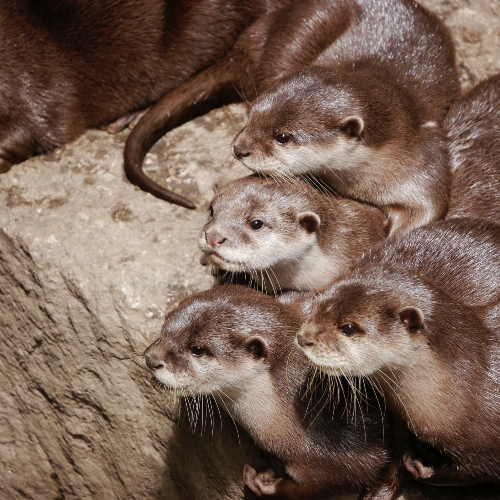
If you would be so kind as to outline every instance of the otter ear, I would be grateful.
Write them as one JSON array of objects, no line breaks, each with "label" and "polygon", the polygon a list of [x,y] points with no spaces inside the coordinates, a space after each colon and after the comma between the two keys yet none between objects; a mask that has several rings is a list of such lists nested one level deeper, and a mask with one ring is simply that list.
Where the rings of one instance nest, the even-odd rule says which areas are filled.
[{"label": "otter ear", "polygon": [[258,337],[254,337],[248,341],[245,347],[246,347],[247,351],[253,355],[255,359],[264,359],[267,357],[268,351],[266,342],[262,338]]},{"label": "otter ear", "polygon": [[364,122],[362,118],[358,116],[349,116],[342,119],[340,124],[340,128],[341,132],[345,134],[349,138],[355,139],[359,138],[364,129]]},{"label": "otter ear", "polygon": [[301,227],[303,227],[308,233],[312,233],[318,230],[321,222],[320,218],[317,214],[313,212],[308,211],[306,212],[302,212],[297,215],[297,219]]},{"label": "otter ear", "polygon": [[399,311],[399,316],[401,321],[405,327],[411,331],[421,330],[424,326],[424,316],[421,310],[415,307],[405,307]]}]

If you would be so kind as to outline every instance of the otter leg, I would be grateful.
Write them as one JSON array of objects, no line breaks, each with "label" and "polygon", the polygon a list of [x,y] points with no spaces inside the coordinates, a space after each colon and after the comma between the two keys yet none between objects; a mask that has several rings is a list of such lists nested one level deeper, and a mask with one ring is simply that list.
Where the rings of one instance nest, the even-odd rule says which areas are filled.
[{"label": "otter leg", "polygon": [[271,469],[267,469],[259,472],[247,463],[244,467],[243,476],[245,485],[255,494],[259,497],[276,495],[278,485],[284,478],[277,478],[275,472]]},{"label": "otter leg", "polygon": [[403,456],[404,463],[407,469],[412,475],[414,479],[424,483],[439,486],[465,486],[477,484],[485,481],[473,478],[463,467],[449,460],[440,461],[436,463],[429,463],[427,456],[414,456],[408,453]]},{"label": "otter leg", "polygon": [[385,476],[382,481],[369,488],[363,490],[358,497],[358,500],[394,500],[398,498],[408,478],[403,476],[409,476],[408,471],[398,463],[390,465],[386,472]]}]

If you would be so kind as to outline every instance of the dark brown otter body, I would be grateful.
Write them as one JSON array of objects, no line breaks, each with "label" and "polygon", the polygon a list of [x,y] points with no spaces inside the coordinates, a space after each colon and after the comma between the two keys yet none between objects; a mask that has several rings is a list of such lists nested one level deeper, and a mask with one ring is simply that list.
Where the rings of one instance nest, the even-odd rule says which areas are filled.
[{"label": "dark brown otter body", "polygon": [[317,297],[309,319],[298,334],[298,342],[311,360],[325,372],[333,376],[363,376],[371,378],[381,389],[391,410],[417,439],[440,452],[442,456],[437,467],[425,467],[418,452],[414,455],[402,446],[384,484],[368,494],[367,498],[394,498],[408,475],[404,469],[405,464],[415,477],[436,484],[500,481],[500,320],[500,227],[490,223],[458,218],[434,223],[383,245],[361,261],[354,272]]},{"label": "dark brown otter body", "polygon": [[[309,363],[293,346],[293,338],[303,319],[298,308],[280,302],[255,290],[238,286],[223,286],[189,297],[166,318],[160,338],[148,348],[145,354],[147,364],[161,383],[187,396],[213,395],[235,420],[243,426],[259,446],[282,461],[287,475],[268,482],[269,473],[259,473],[248,464],[244,471],[245,484],[257,495],[293,499],[307,499],[322,495],[357,491],[376,482],[388,460],[387,449],[390,438],[387,427],[388,416],[382,417],[375,398],[368,407],[365,400],[355,408],[348,394],[348,387],[338,387],[333,402],[314,400],[315,390],[308,380]],[[332,404],[337,405],[332,417]]]},{"label": "dark brown otter body", "polygon": [[496,75],[479,84],[452,106],[446,118],[444,125],[449,131],[452,166],[452,189],[447,217],[476,217],[500,223],[500,75]]},{"label": "dark brown otter body", "polygon": [[[430,163],[429,171],[441,192],[439,196],[432,194],[431,218],[443,217],[447,201],[447,186],[448,165],[443,165],[443,150],[438,128],[453,100],[458,97],[459,89],[451,39],[440,21],[417,4],[409,0],[358,0],[350,1],[309,0],[297,2],[287,2],[280,8],[263,16],[241,35],[231,51],[216,63],[167,95],[145,115],[129,136],[125,151],[125,166],[130,178],[143,188],[149,190],[141,165],[147,151],[161,135],[209,106],[236,101],[235,88],[248,99],[252,100],[280,79],[311,66],[321,66],[347,71],[371,72],[384,80],[381,93],[390,92],[401,98],[402,103],[393,105],[394,109],[378,110],[381,122],[367,124],[364,132],[378,137],[382,145],[392,138],[382,137],[373,130],[381,127],[395,139],[400,133],[402,142],[409,146],[411,136],[425,152],[425,161]],[[342,123],[331,124],[331,136],[344,137],[348,147],[362,140],[359,120],[349,114]],[[267,155],[286,134],[284,128],[269,131]],[[395,231],[400,226],[407,227],[395,214],[405,210],[399,199],[392,203],[391,210]],[[285,109],[281,118],[291,121],[295,128],[300,128],[302,119],[292,107],[290,113]],[[400,155],[403,159],[415,153],[412,148],[406,151],[401,146],[391,149],[391,162]],[[316,128],[307,126],[310,135],[330,128],[330,122],[319,121]],[[426,215],[412,213],[410,218],[415,225],[429,219]],[[400,108],[404,111],[403,128],[394,117]],[[247,158],[248,151],[235,151],[238,157]],[[417,191],[415,206],[422,202],[422,193]],[[413,197],[411,185],[408,189],[408,199]],[[369,102],[370,109],[378,107],[376,102]],[[370,151],[378,150],[383,155],[377,143]],[[304,120],[310,124],[311,118],[306,116]],[[301,107],[302,114],[309,111]],[[265,102],[263,95],[259,102]],[[381,182],[388,182],[387,176]]]},{"label": "dark brown otter body", "polygon": [[319,192],[300,180],[289,181],[255,176],[249,176],[215,188],[215,196],[211,203],[207,220],[198,240],[199,247],[214,266],[230,272],[246,273],[268,293],[279,293],[285,290],[295,290],[302,291],[323,289],[348,270],[364,253],[385,239],[384,215],[375,207]]},{"label": "dark brown otter body", "polygon": [[76,138],[88,128],[105,126],[126,114],[143,109],[157,101],[160,97],[224,57],[244,29],[270,10],[282,5],[282,1],[247,0],[243,1],[211,0],[146,0],[138,2],[131,0],[30,0],[19,2],[0,0],[0,52],[3,58],[0,73],[0,171],[7,171],[10,166],[38,153],[46,152]]}]

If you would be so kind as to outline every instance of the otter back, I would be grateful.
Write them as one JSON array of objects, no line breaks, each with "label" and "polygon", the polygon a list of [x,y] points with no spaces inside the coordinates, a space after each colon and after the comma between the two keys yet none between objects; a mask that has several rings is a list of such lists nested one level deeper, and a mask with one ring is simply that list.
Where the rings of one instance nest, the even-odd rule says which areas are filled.
[{"label": "otter back", "polygon": [[447,217],[476,217],[500,223],[500,134],[497,127],[500,122],[500,75],[496,75],[479,84],[452,106],[445,120],[445,126],[449,132],[453,175],[451,195]]},{"label": "otter back", "polygon": [[[48,151],[78,137],[86,128],[106,125],[124,115],[150,106],[163,95],[222,57],[233,45],[238,35],[273,3],[256,0],[237,1],[215,0],[145,0],[140,2],[107,0],[49,0],[43,1],[29,0],[22,2],[0,2],[0,51],[3,57],[0,72],[0,171],[7,171],[13,163],[18,163],[33,155]],[[224,25],[223,29],[213,27]]]}]

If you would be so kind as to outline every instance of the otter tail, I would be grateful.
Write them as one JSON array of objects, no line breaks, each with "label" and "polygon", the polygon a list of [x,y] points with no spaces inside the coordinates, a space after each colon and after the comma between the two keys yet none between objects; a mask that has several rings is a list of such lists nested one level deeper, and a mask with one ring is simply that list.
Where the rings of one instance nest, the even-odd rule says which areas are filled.
[{"label": "otter tail", "polygon": [[136,186],[158,198],[191,209],[196,209],[195,204],[188,199],[160,186],[147,176],[142,169],[142,163],[147,153],[157,140],[170,130],[216,107],[242,100],[232,82],[239,72],[234,62],[228,57],[227,61],[210,67],[165,95],[145,114],[131,132],[126,142],[124,153],[124,167],[127,178]]}]

